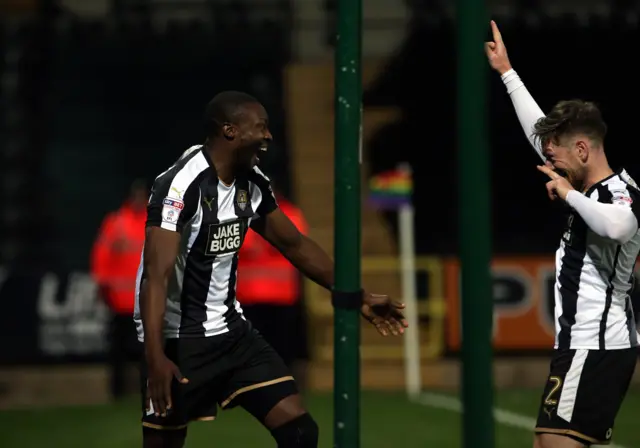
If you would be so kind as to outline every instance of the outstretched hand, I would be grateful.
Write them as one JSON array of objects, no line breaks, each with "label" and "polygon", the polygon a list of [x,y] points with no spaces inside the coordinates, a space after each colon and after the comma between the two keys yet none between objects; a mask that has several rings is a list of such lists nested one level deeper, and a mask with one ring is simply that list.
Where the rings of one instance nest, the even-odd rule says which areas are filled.
[{"label": "outstretched hand", "polygon": [[512,67],[508,57],[507,51],[500,32],[494,20],[490,21],[493,37],[493,41],[485,42],[485,50],[490,66],[501,75],[512,69]]},{"label": "outstretched hand", "polygon": [[546,183],[546,188],[550,199],[554,201],[557,197],[565,201],[569,191],[574,190],[573,186],[570,183],[567,179],[563,177],[559,174],[554,171],[548,166],[537,166],[538,170],[546,174],[551,180]]},{"label": "outstretched hand", "polygon": [[389,334],[398,335],[404,333],[404,328],[408,328],[408,323],[401,311],[405,306],[403,303],[393,300],[388,295],[372,294],[365,292],[361,309],[361,313],[363,317],[373,324],[381,335],[386,336]]}]

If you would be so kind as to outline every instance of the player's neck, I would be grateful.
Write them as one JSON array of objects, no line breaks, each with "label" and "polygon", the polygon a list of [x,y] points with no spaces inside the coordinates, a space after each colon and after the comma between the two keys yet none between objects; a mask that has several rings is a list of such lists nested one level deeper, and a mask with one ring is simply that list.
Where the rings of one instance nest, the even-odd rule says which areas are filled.
[{"label": "player's neck", "polygon": [[585,192],[595,184],[611,176],[614,172],[605,160],[605,163],[589,171],[586,176],[583,188]]},{"label": "player's neck", "polygon": [[233,166],[231,154],[224,148],[217,147],[214,149],[213,145],[209,140],[205,146],[205,147],[205,148],[211,162],[214,166],[219,180],[228,185],[233,184],[235,177],[235,171]]}]

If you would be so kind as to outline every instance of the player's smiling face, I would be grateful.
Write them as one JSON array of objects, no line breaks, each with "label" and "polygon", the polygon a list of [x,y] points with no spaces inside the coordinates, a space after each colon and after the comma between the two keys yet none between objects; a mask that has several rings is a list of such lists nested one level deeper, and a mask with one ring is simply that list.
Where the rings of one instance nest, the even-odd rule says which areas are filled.
[{"label": "player's smiling face", "polygon": [[268,145],[272,140],[272,136],[269,130],[269,122],[267,112],[261,104],[257,103],[252,103],[244,106],[242,117],[238,125],[238,145],[236,149],[236,163],[239,168],[244,169],[251,169],[259,163],[258,155],[267,151]]}]

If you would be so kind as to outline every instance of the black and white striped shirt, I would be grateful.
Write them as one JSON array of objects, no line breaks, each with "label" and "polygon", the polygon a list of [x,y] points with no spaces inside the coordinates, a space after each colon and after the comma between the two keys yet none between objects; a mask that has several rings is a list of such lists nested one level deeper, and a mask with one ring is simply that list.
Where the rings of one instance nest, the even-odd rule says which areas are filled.
[{"label": "black and white striped shirt", "polygon": [[[156,178],[148,204],[147,226],[156,226],[181,234],[180,250],[168,285],[164,332],[164,338],[193,337],[209,337],[225,333],[244,322],[241,306],[236,298],[236,274],[238,263],[238,253],[252,220],[271,212],[278,207],[268,179],[257,167],[244,176],[236,177],[232,185],[226,185],[219,180],[214,165],[200,146],[189,148],[173,166]],[[134,318],[139,340],[143,341],[144,335],[140,311],[140,284],[144,277],[143,260],[141,260],[137,278]]]},{"label": "black and white striped shirt", "polygon": [[[638,346],[638,337],[630,295],[633,287],[633,273],[640,248],[640,233],[637,228],[640,221],[640,191],[636,183],[623,169],[592,186],[584,195],[575,191],[569,192],[567,203],[572,207],[556,254],[555,311],[555,349],[577,349],[606,350],[623,349]],[[534,132],[535,124],[545,115],[533,98],[516,72],[512,68],[501,76],[526,136],[540,158],[545,162],[546,158]],[[601,209],[604,204],[610,204],[606,210]]]},{"label": "black and white striped shirt", "polygon": [[[622,349],[638,346],[638,337],[630,294],[633,286],[633,272],[640,249],[640,232],[636,231],[628,240],[622,243],[599,235],[592,230],[578,212],[572,209],[567,221],[556,256],[555,314],[556,330],[555,349]],[[625,171],[621,170],[592,186],[585,194],[586,198],[605,204],[614,204],[624,207],[630,207],[637,220],[640,220],[640,192]]]}]

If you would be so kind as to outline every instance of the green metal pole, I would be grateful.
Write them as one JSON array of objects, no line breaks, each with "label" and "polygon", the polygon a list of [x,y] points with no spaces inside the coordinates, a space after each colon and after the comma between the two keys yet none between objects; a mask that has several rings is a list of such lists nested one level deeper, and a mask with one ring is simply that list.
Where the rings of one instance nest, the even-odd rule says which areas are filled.
[{"label": "green metal pole", "polygon": [[360,277],[361,273],[360,260],[361,255],[360,214],[361,205],[360,188],[360,154],[362,113],[361,100],[361,27],[362,7],[361,0],[338,0],[335,66],[335,235],[334,243],[335,264],[335,284],[332,296],[334,309],[334,448],[358,448],[360,444],[360,315],[361,291]]},{"label": "green metal pole", "polygon": [[487,86],[486,81],[487,64],[483,49],[488,23],[484,0],[457,0],[458,64],[458,111],[459,207],[462,319],[462,399],[464,408],[463,419],[463,439],[465,448],[494,448],[492,345],[492,326],[493,304],[490,270],[491,252],[489,153],[487,140],[486,107]]}]

